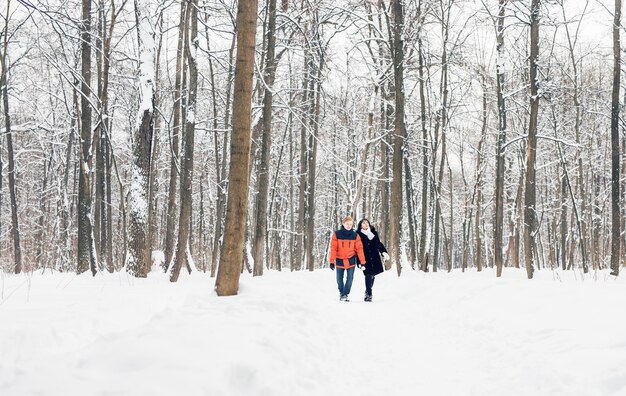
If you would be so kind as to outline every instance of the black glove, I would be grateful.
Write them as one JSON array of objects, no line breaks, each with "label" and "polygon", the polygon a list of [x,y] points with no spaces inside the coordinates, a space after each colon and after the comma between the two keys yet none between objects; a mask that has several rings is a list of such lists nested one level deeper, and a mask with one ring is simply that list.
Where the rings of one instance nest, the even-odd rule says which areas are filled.
[{"label": "black glove", "polygon": [[357,268],[361,269],[364,267],[359,263],[357,263]]},{"label": "black glove", "polygon": [[330,264],[330,269],[333,270],[335,270],[335,264],[330,263],[332,264]]}]

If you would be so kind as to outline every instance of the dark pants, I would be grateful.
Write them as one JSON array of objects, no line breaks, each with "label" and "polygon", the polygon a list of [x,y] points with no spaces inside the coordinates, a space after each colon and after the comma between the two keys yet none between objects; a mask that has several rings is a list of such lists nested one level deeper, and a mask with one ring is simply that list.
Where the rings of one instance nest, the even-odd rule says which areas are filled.
[{"label": "dark pants", "polygon": [[366,291],[366,295],[371,296],[372,296],[372,288],[374,283],[375,277],[374,275],[369,275],[365,274],[365,281]]},{"label": "dark pants", "polygon": [[[342,296],[348,296],[350,292],[354,274],[354,267],[347,269],[336,267],[336,277],[339,291]],[[346,279],[344,284],[344,272],[346,275]]]}]

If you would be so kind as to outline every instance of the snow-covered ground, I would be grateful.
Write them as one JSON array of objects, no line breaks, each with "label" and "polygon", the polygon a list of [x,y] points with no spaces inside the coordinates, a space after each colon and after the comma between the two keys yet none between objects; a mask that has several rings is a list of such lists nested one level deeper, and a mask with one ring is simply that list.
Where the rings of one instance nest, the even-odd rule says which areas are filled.
[{"label": "snow-covered ground", "polygon": [[0,396],[45,395],[477,395],[626,395],[626,279],[599,273],[587,275],[538,271],[534,280],[525,280],[525,271],[506,269],[502,279],[496,279],[493,272],[416,273],[406,269],[400,279],[391,271],[377,277],[373,303],[363,303],[363,275],[357,272],[350,303],[339,302],[333,272],[326,268],[312,273],[267,272],[262,278],[242,277],[239,296],[220,298],[213,293],[213,281],[205,274],[181,275],[181,282],[171,285],[163,275],[153,274],[147,279],[133,279],[124,273],[99,276],[63,274],[2,275],[0,282]]}]

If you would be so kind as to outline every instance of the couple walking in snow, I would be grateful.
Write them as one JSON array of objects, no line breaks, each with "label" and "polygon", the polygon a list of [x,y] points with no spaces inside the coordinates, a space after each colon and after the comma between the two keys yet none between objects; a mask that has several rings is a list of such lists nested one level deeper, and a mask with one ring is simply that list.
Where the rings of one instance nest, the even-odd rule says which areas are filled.
[{"label": "couple walking in snow", "polygon": [[372,289],[376,275],[384,271],[381,255],[386,259],[389,257],[385,248],[380,240],[377,232],[366,218],[359,221],[356,232],[353,230],[354,220],[348,216],[343,219],[341,228],[332,234],[330,250],[330,268],[336,271],[336,277],[341,301],[347,301],[351,289],[355,267],[361,268],[364,272],[366,290],[364,299],[367,303],[372,301]]}]

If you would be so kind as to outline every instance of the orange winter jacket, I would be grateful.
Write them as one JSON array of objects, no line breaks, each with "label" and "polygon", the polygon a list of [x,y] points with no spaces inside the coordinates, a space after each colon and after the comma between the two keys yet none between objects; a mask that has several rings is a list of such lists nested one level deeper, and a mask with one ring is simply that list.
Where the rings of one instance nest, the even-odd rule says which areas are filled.
[{"label": "orange winter jacket", "polygon": [[346,269],[354,267],[356,263],[357,254],[360,263],[364,265],[366,264],[362,242],[359,235],[354,230],[347,230],[342,227],[341,229],[333,233],[331,241],[330,252],[330,264],[334,264],[338,268],[342,268]]}]

